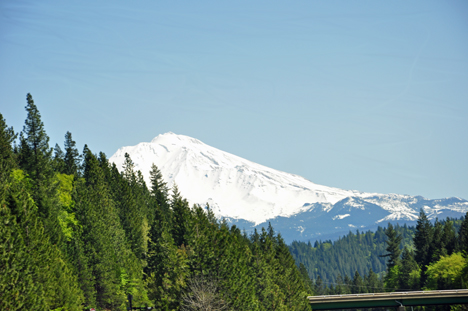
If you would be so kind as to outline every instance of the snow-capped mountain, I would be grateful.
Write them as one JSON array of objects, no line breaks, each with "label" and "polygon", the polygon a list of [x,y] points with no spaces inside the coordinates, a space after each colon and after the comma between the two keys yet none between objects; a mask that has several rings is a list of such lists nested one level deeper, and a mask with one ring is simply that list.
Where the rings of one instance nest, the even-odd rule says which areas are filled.
[{"label": "snow-capped mountain", "polygon": [[437,200],[428,200],[418,196],[414,197],[405,195],[367,193],[329,187],[316,184],[300,176],[283,172],[260,165],[212,147],[188,136],[168,133],[156,136],[151,142],[120,148],[110,159],[120,170],[124,161],[124,156],[127,152],[135,164],[135,169],[140,170],[149,185],[149,172],[153,163],[157,165],[169,186],[176,182],[180,192],[190,203],[205,206],[207,202],[218,217],[223,217],[242,228],[248,229],[254,226],[264,225],[266,221],[271,221],[275,229],[279,230],[287,240],[305,240],[347,231],[354,228],[370,228],[380,223],[416,221],[421,207],[431,217],[460,216],[468,210],[468,201],[457,198],[452,198]]}]

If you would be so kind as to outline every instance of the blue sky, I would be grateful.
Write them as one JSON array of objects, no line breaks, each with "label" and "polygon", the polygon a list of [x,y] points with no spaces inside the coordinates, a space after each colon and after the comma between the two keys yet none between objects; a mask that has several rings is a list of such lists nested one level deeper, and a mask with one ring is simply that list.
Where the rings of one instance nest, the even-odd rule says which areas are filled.
[{"label": "blue sky", "polygon": [[9,125],[20,131],[24,125],[26,94],[30,92],[39,108],[52,145],[63,144],[65,132],[70,131],[81,149],[86,142],[94,152],[104,151],[109,157],[121,146],[133,145],[169,131],[194,137],[212,146],[267,166],[300,175],[318,184],[369,192],[411,194],[434,198],[456,196],[468,199],[468,103],[468,1],[150,1],[0,1],[0,110]]}]

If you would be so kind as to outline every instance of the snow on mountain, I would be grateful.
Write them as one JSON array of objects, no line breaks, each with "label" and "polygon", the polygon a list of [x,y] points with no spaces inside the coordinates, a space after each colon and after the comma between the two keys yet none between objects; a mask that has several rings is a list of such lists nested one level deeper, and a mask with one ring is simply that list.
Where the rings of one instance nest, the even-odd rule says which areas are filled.
[{"label": "snow on mountain", "polygon": [[[124,156],[127,152],[135,164],[135,169],[140,170],[149,185],[149,172],[153,163],[157,165],[169,186],[176,182],[181,194],[191,203],[204,206],[207,202],[218,217],[227,217],[232,223],[238,222],[251,223],[258,225],[270,220],[285,231],[292,230],[303,236],[307,235],[311,236],[312,224],[315,229],[322,228],[324,232],[353,228],[364,228],[368,226],[391,221],[416,221],[421,208],[432,218],[448,215],[460,215],[468,211],[468,201],[458,198],[449,198],[437,200],[428,200],[419,196],[414,197],[406,195],[366,193],[318,185],[300,176],[272,169],[209,146],[196,139],[187,136],[168,133],[156,136],[151,142],[120,148],[110,159],[120,170],[124,161]],[[303,219],[309,219],[309,225]]]},{"label": "snow on mountain", "polygon": [[329,203],[333,204],[349,196],[361,196],[361,192],[344,190],[315,184],[299,176],[272,169],[252,162],[209,146],[196,139],[186,136],[169,133],[156,136],[150,143],[141,143],[135,146],[124,147],[119,149],[110,159],[120,170],[124,161],[124,156],[127,152],[135,164],[135,169],[140,170],[149,185],[149,174],[152,163],[156,164],[170,187],[175,181],[181,193],[191,203],[205,205],[207,202],[218,216],[244,219],[258,224],[272,218],[279,216],[289,216],[305,210],[305,204],[318,203]]}]

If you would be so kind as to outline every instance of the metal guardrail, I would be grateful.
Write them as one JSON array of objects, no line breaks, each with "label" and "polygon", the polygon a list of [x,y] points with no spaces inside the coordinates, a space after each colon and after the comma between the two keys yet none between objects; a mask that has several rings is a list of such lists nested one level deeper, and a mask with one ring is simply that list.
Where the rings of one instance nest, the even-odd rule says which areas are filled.
[{"label": "metal guardrail", "polygon": [[371,293],[352,294],[340,295],[333,295],[311,296],[306,297],[310,300],[322,300],[342,298],[374,298],[394,296],[403,296],[408,297],[424,295],[426,296],[437,295],[463,294],[468,294],[468,289],[457,289],[455,290],[442,290],[420,291],[396,292]]},{"label": "metal guardrail", "polygon": [[375,307],[387,307],[403,305],[409,306],[422,305],[451,304],[464,304],[468,303],[468,289],[456,289],[454,290],[413,291],[401,292],[373,293],[338,295],[308,296],[309,301],[313,308],[317,310],[362,308]]}]

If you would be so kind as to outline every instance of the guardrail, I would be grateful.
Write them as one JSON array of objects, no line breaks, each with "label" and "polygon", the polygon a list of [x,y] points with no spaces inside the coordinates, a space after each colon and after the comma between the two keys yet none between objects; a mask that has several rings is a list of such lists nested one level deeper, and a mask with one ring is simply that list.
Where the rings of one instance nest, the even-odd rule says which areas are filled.
[{"label": "guardrail", "polygon": [[401,292],[371,293],[339,295],[308,296],[309,301],[312,305],[314,309],[318,310],[356,308],[383,307],[397,307],[403,305],[407,306],[424,305],[449,304],[459,304],[468,303],[468,289],[457,289],[453,290],[414,291]]}]

